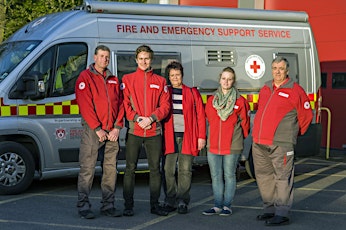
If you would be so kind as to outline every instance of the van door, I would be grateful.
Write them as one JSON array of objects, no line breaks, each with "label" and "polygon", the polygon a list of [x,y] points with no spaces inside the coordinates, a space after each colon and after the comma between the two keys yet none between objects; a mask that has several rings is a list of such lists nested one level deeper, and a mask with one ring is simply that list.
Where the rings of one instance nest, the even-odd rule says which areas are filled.
[{"label": "van door", "polygon": [[[78,106],[76,102],[74,92],[75,82],[81,71],[86,69],[87,59],[87,46],[83,43],[63,43],[51,47],[43,53],[25,70],[16,83],[11,89],[9,95],[9,99],[18,99],[17,112],[19,127],[19,132],[32,136],[38,144],[37,148],[40,155],[41,170],[63,168],[67,162],[77,166],[81,131],[82,131]],[[38,86],[40,89],[28,89],[26,83],[33,80],[34,84],[29,85],[34,87]],[[35,95],[30,91],[39,92]],[[66,165],[66,167],[71,167],[71,165]]]}]

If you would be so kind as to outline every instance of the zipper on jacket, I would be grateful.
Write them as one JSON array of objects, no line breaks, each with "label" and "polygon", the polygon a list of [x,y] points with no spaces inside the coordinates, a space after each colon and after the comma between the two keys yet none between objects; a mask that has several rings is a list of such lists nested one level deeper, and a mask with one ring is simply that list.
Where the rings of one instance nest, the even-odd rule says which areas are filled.
[{"label": "zipper on jacket", "polygon": [[[148,72],[144,71],[144,116],[147,116],[146,113],[147,115],[146,110],[147,112],[146,106],[147,102],[146,104],[147,99],[146,101],[147,87],[147,73]],[[144,137],[146,137],[146,129],[144,129]]]},{"label": "zipper on jacket", "polygon": [[107,126],[107,130],[110,130],[109,121],[109,120],[111,116],[111,112],[110,105],[111,105],[109,95],[107,84],[107,78],[109,77],[103,78],[104,80],[104,84],[107,97],[108,107],[107,105],[108,109],[108,111],[107,124],[106,122]]},{"label": "zipper on jacket", "polygon": [[220,156],[221,148],[221,141],[222,127],[222,121],[220,117],[219,122],[219,130],[218,145],[218,153]]}]

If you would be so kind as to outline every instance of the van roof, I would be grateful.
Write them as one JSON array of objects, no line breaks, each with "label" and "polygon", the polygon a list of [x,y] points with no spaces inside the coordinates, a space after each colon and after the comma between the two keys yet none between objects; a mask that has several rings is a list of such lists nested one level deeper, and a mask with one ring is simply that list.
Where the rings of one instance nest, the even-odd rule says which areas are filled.
[{"label": "van roof", "polygon": [[80,9],[50,14],[36,19],[23,27],[10,37],[7,42],[13,41],[34,40],[45,40],[49,42],[63,37],[67,34],[71,37],[78,37],[82,36],[91,38],[98,37],[99,30],[98,25],[98,18],[109,18],[118,17],[115,15],[124,15],[124,19],[131,17],[140,20],[142,15],[147,19],[160,20],[160,16],[166,17],[162,21],[176,19],[188,20],[190,22],[196,22],[203,23],[209,18],[212,20],[222,19],[249,20],[253,21],[248,23],[259,23],[262,21],[266,24],[271,24],[275,22],[280,22],[286,26],[298,22],[303,26],[307,24],[308,16],[305,12],[279,11],[267,10],[245,9],[220,8],[216,7],[188,6],[160,4],[127,3],[123,2],[111,2],[93,1],[85,0],[84,4]]},{"label": "van roof", "polygon": [[308,16],[306,12],[289,11],[267,10],[236,8],[207,7],[199,6],[171,5],[173,4],[152,4],[134,3],[97,1],[85,0],[83,8],[92,13],[122,14],[150,15],[155,16],[167,16],[190,17],[217,18],[252,20],[281,21],[302,22],[308,22]]}]

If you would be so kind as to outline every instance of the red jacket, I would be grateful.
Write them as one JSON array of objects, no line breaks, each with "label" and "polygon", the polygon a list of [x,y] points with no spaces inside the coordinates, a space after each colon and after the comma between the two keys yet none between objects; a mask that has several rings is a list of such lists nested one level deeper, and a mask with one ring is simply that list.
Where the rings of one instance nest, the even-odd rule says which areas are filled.
[{"label": "red jacket", "polygon": [[[136,72],[124,75],[122,79],[122,87],[124,98],[124,106],[127,120],[129,121],[129,128],[128,132],[135,135],[143,137],[149,137],[161,134],[162,130],[160,121],[164,119],[168,115],[171,104],[171,100],[166,83],[166,79],[158,75],[153,73],[153,70],[145,71],[137,68]],[[136,121],[139,116],[152,117],[154,121],[151,125],[151,129],[145,130],[138,125]]]},{"label": "red jacket", "polygon": [[120,86],[118,78],[112,75],[109,69],[105,71],[106,76],[105,78],[94,69],[94,65],[90,65],[88,69],[81,72],[76,82],[75,90],[76,98],[82,118],[88,125],[92,129],[101,128],[110,132],[114,127],[121,129],[123,126],[124,111],[122,101],[122,95],[120,91]]},{"label": "red jacket", "polygon": [[[184,121],[184,131],[182,147],[181,153],[190,155],[197,156],[199,151],[198,148],[198,138],[206,139],[206,121],[205,117],[204,106],[200,94],[196,88],[191,88],[183,85],[182,91],[182,95],[183,101],[182,101]],[[173,113],[172,104],[171,106],[170,113],[163,124],[164,126],[164,142],[165,140],[164,150],[165,154],[175,153],[174,142],[175,144],[174,136]],[[172,89],[170,86],[169,91],[172,96]]]},{"label": "red jacket", "polygon": [[228,117],[226,121],[222,121],[218,115],[217,110],[213,107],[212,103],[214,96],[209,97],[207,102],[205,111],[209,125],[208,130],[208,151],[213,154],[226,155],[234,153],[240,153],[243,149],[243,143],[244,139],[248,136],[250,128],[249,105],[244,97],[237,95],[237,99],[234,108],[233,113]]},{"label": "red jacket", "polygon": [[291,79],[288,79],[288,81],[278,88],[274,90],[272,81],[267,81],[260,91],[259,95],[258,108],[254,120],[254,124],[252,134],[254,143],[269,145],[289,145],[296,144],[296,141],[298,134],[304,134],[310,125],[313,115],[310,105],[310,101],[303,88]]}]

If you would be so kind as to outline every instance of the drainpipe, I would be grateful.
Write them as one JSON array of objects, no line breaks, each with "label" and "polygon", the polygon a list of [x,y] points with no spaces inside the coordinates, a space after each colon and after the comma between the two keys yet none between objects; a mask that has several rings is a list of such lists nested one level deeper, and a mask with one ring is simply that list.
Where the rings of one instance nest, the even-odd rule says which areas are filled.
[{"label": "drainpipe", "polygon": [[327,111],[328,116],[327,119],[327,138],[326,142],[327,140],[326,147],[326,159],[329,159],[330,151],[330,137],[331,121],[331,113],[330,109],[329,109],[326,107],[322,107],[319,109]]}]

